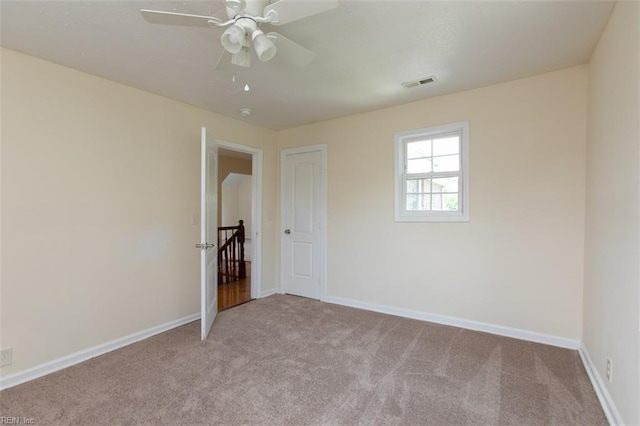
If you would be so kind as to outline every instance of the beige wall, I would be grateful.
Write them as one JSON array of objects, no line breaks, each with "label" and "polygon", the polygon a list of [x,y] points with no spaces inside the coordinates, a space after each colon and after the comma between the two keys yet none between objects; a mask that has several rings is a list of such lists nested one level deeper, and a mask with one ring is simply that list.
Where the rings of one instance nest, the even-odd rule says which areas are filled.
[{"label": "beige wall", "polygon": [[[276,167],[275,132],[259,128],[200,109],[5,49],[2,53],[2,291],[1,348],[13,347],[13,365],[1,369],[3,376],[127,335],[199,312],[199,252],[193,247],[199,237],[198,226],[191,226],[191,214],[199,211],[200,126],[207,126],[216,138],[264,149],[263,210],[275,212]],[[273,250],[264,250],[262,283],[265,289],[275,286]],[[265,213],[263,224],[263,243],[266,248],[275,244],[275,222]]]},{"label": "beige wall", "polygon": [[[326,142],[328,150],[328,295],[338,297],[484,322],[574,339],[581,338],[582,305],[587,66],[579,66],[557,72],[278,132],[278,149]],[[470,121],[470,223],[393,223],[393,145],[395,132],[466,120]]]},{"label": "beige wall", "polygon": [[[638,2],[618,2],[590,62],[588,126],[584,310],[584,344],[607,388],[625,424],[632,425],[640,424],[640,366],[639,253],[638,203],[639,163],[640,75],[640,7]],[[613,362],[613,383],[608,383],[605,377],[606,358]]]},{"label": "beige wall", "polygon": [[[190,249],[198,238],[198,228],[190,225],[191,214],[199,210],[199,128],[205,124],[218,139],[263,148],[263,258],[262,291],[277,287],[277,161],[279,149],[321,143],[328,144],[328,295],[473,320],[575,339],[583,340],[602,377],[606,356],[614,360],[615,382],[608,388],[627,424],[638,423],[638,354],[640,343],[638,324],[638,2],[618,4],[589,66],[581,66],[511,82],[278,132],[267,130],[2,48],[2,217],[2,262],[0,346],[14,348],[14,365],[0,369],[3,376],[199,311],[198,252]],[[470,223],[393,223],[393,136],[395,132],[466,120],[470,121]],[[589,120],[586,228],[585,223],[585,141],[587,137],[587,104]]]},{"label": "beige wall", "polygon": [[234,173],[250,175],[252,174],[252,161],[238,158],[223,156],[222,155],[218,157],[218,193],[219,197],[218,208],[218,226],[222,226],[222,205],[220,201],[220,197],[222,193],[222,183],[229,173]]}]

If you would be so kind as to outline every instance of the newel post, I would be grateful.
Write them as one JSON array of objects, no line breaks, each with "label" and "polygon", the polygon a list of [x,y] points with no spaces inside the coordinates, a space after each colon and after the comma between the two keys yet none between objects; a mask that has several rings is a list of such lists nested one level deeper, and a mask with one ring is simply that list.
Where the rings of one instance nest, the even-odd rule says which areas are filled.
[{"label": "newel post", "polygon": [[246,264],[244,258],[244,251],[245,233],[245,229],[243,224],[244,222],[243,220],[239,220],[238,232],[239,252],[240,250],[239,257],[239,278],[241,279],[246,278]]}]

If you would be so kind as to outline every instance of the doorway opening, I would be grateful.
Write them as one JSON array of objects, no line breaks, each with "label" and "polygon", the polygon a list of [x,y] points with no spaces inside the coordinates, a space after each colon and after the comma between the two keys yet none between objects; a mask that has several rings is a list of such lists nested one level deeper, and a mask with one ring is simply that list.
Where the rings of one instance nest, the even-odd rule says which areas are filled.
[{"label": "doorway opening", "polygon": [[223,310],[250,301],[260,296],[261,260],[261,227],[262,150],[241,145],[220,141],[218,152],[218,309]]}]

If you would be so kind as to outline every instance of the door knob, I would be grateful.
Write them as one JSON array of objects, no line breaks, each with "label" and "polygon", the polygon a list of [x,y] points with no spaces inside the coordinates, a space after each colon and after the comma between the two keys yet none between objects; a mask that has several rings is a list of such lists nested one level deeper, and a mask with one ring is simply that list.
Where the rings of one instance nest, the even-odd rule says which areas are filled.
[{"label": "door knob", "polygon": [[214,244],[205,243],[203,244],[196,244],[195,247],[201,249],[206,249],[204,250],[214,247]]},{"label": "door knob", "polygon": [[283,232],[288,235],[291,233],[290,229],[287,229]]}]

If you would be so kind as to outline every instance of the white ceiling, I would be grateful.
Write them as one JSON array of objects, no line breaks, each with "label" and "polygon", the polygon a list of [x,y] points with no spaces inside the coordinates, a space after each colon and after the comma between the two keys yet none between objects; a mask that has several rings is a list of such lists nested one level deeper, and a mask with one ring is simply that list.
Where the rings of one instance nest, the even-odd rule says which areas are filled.
[{"label": "white ceiling", "polygon": [[[306,68],[295,68],[276,58],[263,64],[254,56],[250,70],[240,69],[234,84],[229,71],[215,71],[214,67],[222,49],[219,40],[222,30],[148,24],[138,10],[145,8],[225,17],[219,1],[1,1],[1,41],[3,46],[258,125],[276,129],[287,128],[533,75],[587,62],[613,7],[613,2],[591,1],[443,1],[341,1],[337,9],[279,27],[275,30],[317,53],[317,59]],[[436,83],[412,89],[402,88],[401,83],[432,75],[436,77]],[[252,108],[252,116],[243,119],[238,112],[241,107]],[[250,83],[250,93],[242,92],[245,82]]]}]

